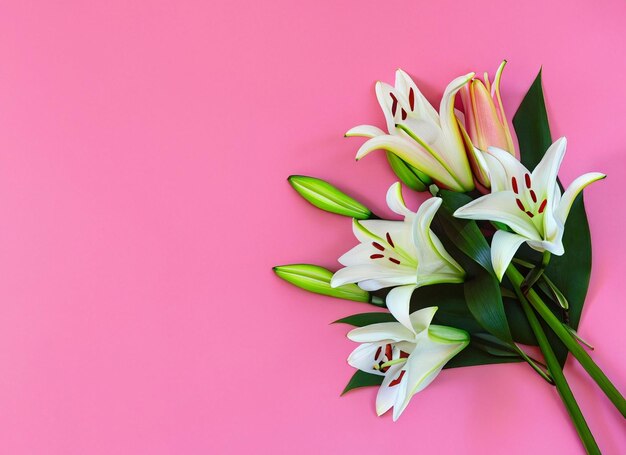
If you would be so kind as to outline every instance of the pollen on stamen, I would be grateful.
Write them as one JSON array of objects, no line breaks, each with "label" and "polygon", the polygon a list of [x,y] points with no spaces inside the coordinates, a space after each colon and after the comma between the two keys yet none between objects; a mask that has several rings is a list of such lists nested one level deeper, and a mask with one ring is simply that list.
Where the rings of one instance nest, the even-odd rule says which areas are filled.
[{"label": "pollen on stamen", "polygon": [[535,193],[534,190],[531,189],[530,191],[530,195],[534,203],[538,202],[537,201],[537,198]]},{"label": "pollen on stamen", "polygon": [[403,377],[405,373],[405,370],[402,370],[399,376],[394,380],[389,383],[389,387],[393,387],[401,383]]},{"label": "pollen on stamen", "polygon": [[547,199],[544,199],[541,204],[538,210],[538,213],[543,213],[547,204]]},{"label": "pollen on stamen", "polygon": [[415,96],[413,88],[411,87],[409,91],[409,103],[411,110],[414,110],[414,106]]},{"label": "pollen on stamen", "polygon": [[381,251],[383,251],[386,249],[383,246],[376,242],[372,242],[372,246],[373,246],[377,249]]},{"label": "pollen on stamen", "polygon": [[386,239],[389,244],[392,248],[396,248],[395,247],[394,243],[389,233],[386,233]]},{"label": "pollen on stamen", "polygon": [[395,116],[397,108],[398,102],[398,101],[394,94],[390,92],[390,96],[393,102],[391,110],[392,111],[392,115]]},{"label": "pollen on stamen", "polygon": [[370,259],[379,259],[384,257],[384,255],[380,254],[372,254],[370,257]]},{"label": "pollen on stamen", "polygon": [[531,218],[535,217],[534,216],[534,214],[532,212],[528,211],[526,211],[526,214]]},{"label": "pollen on stamen", "polygon": [[401,114],[402,120],[406,120],[407,116],[407,112],[403,109],[401,110],[402,116]]},{"label": "pollen on stamen", "polygon": [[531,178],[529,174],[525,174],[525,183],[527,188],[530,189],[531,187]]},{"label": "pollen on stamen", "polygon": [[516,202],[518,207],[521,211],[526,212],[526,210],[522,202],[518,197],[516,200]]},{"label": "pollen on stamen", "polygon": [[390,261],[398,265],[400,265],[401,262],[398,259],[392,258],[390,256],[389,261]]},{"label": "pollen on stamen", "polygon": [[511,181],[512,185],[512,188],[515,194],[518,194],[518,186],[517,181],[515,177],[512,177]]}]

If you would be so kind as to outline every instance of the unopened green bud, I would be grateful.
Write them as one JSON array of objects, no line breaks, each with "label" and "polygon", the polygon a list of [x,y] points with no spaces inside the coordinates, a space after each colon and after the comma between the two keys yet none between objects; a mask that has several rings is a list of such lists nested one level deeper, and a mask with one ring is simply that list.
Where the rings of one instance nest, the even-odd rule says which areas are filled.
[{"label": "unopened green bud", "polygon": [[293,264],[291,265],[278,266],[273,268],[274,272],[281,278],[294,285],[310,292],[353,301],[364,302],[370,302],[370,293],[363,290],[354,284],[348,284],[333,288],[329,284],[334,273],[322,267],[308,264]]},{"label": "unopened green bud", "polygon": [[292,175],[287,179],[291,185],[302,197],[315,206],[323,210],[341,215],[358,219],[367,219],[372,217],[372,212],[365,206],[330,184],[320,179],[306,176]]},{"label": "unopened green bud", "polygon": [[426,191],[432,182],[431,178],[404,161],[393,153],[387,151],[386,155],[389,163],[396,176],[406,185],[413,190],[421,192]]}]

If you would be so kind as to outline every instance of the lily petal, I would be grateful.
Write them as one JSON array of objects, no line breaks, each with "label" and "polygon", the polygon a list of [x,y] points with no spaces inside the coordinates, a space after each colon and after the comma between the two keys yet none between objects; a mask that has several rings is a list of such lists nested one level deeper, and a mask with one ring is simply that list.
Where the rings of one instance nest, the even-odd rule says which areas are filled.
[{"label": "lily petal", "polygon": [[402,186],[400,182],[396,182],[391,186],[387,192],[386,196],[386,200],[387,204],[392,211],[399,215],[406,217],[411,217],[415,215],[411,210],[407,208],[402,194]]},{"label": "lily petal", "polygon": [[377,252],[384,252],[388,259],[390,254],[397,257],[403,266],[416,267],[415,253],[415,249],[410,228],[411,224],[403,221],[371,220],[363,220],[365,221],[354,220],[353,225],[353,231],[358,240],[363,243],[378,244],[378,248],[383,247],[383,250]]},{"label": "lily petal", "polygon": [[405,393],[406,387],[406,382],[402,376],[403,374],[405,364],[397,364],[391,366],[385,375],[385,378],[378,391],[376,401],[376,412],[379,417],[386,412],[393,406],[400,402]]},{"label": "lily petal", "polygon": [[367,125],[360,125],[351,129],[347,132],[345,134],[346,137],[366,137],[371,138],[387,134],[381,129],[375,126]]},{"label": "lily petal", "polygon": [[445,135],[445,145],[437,148],[453,171],[455,176],[463,188],[463,191],[468,191],[474,188],[474,184],[468,159],[465,151],[465,147],[463,139],[454,111],[454,103],[457,92],[474,77],[475,73],[471,73],[454,79],[446,88],[440,104],[440,123],[442,131]]},{"label": "lily petal", "polygon": [[[387,287],[411,284],[415,282],[415,273],[414,269],[388,266],[389,267],[381,267],[374,264],[363,264],[344,267],[333,274],[330,285],[334,288],[349,283],[358,283],[362,289],[372,291]],[[373,282],[377,284],[372,286]]]},{"label": "lily petal", "polygon": [[494,234],[491,246],[491,258],[493,267],[499,280],[501,281],[506,270],[514,255],[521,245],[523,243],[528,240],[525,236],[507,232],[502,230],[499,230]]},{"label": "lily petal", "polygon": [[537,187],[544,192],[544,197],[550,196],[553,194],[559,169],[565,154],[567,143],[566,137],[562,137],[557,140],[549,147],[544,156],[532,173],[532,179]]},{"label": "lily petal", "polygon": [[503,147],[513,155],[515,155],[515,149],[505,113],[500,92],[500,86],[502,74],[507,61],[503,59],[503,61],[497,70],[495,75],[493,84],[491,88],[491,94],[494,99],[496,108],[500,121],[504,128],[507,139],[507,147]]},{"label": "lily petal", "polygon": [[422,285],[431,284],[443,281],[448,282],[462,282],[465,274],[463,269],[449,254],[445,249],[438,238],[431,230],[430,226],[435,215],[442,203],[442,199],[434,197],[422,203],[416,214],[413,228],[414,242],[417,248],[417,256],[418,260],[417,273],[417,284]]},{"label": "lily petal", "polygon": [[[404,390],[402,404],[394,406],[394,422],[398,418],[405,409],[413,395],[419,392],[429,385],[439,373],[448,361],[466,347],[469,342],[469,335],[464,341],[450,340],[437,336],[432,337],[428,336],[418,344],[416,348],[409,357],[405,366],[406,374],[403,382],[406,382],[406,390]],[[434,326],[431,326],[435,333],[438,329]]]},{"label": "lily petal", "polygon": [[359,160],[373,151],[378,150],[386,150],[396,155],[420,171],[449,188],[455,191],[465,191],[465,189],[458,183],[438,160],[416,142],[410,139],[403,137],[391,135],[384,135],[371,138],[362,145],[357,152],[356,159]]},{"label": "lily petal", "polygon": [[376,354],[383,343],[363,343],[358,346],[349,356],[347,360],[349,365],[362,371],[372,374],[384,376],[386,374],[378,369],[374,369],[373,366],[376,361]]},{"label": "lily petal", "polygon": [[352,341],[360,343],[374,343],[386,341],[391,342],[397,342],[414,339],[414,335],[413,331],[396,322],[386,322],[382,323],[371,324],[351,330],[346,336]]},{"label": "lily petal", "polygon": [[534,240],[542,240],[541,236],[536,227],[526,213],[517,206],[516,195],[511,191],[501,191],[488,194],[477,199],[456,210],[454,216],[458,218],[481,220],[489,220],[501,222],[508,225],[512,229],[519,234]]},{"label": "lily petal", "polygon": [[412,293],[416,289],[417,285],[406,285],[393,288],[386,297],[386,305],[389,310],[396,320],[413,333],[413,325],[409,314],[410,312],[410,302]]},{"label": "lily petal", "polygon": [[412,313],[410,317],[412,328],[416,334],[418,334],[428,329],[431,323],[434,316],[438,309],[438,307],[434,306],[421,309]]},{"label": "lily petal", "polygon": [[571,183],[563,194],[555,214],[556,219],[564,225],[569,214],[572,205],[577,196],[585,187],[594,182],[606,178],[605,174],[596,172],[592,172],[583,175],[577,178]]},{"label": "lily petal", "polygon": [[[406,96],[409,101],[409,106],[417,117],[427,117],[434,123],[438,125],[439,123],[439,116],[437,112],[427,99],[426,99],[412,79],[407,73],[400,69],[396,70],[395,88]],[[413,95],[411,98],[411,90],[413,90]],[[410,102],[413,97],[413,103]]]}]

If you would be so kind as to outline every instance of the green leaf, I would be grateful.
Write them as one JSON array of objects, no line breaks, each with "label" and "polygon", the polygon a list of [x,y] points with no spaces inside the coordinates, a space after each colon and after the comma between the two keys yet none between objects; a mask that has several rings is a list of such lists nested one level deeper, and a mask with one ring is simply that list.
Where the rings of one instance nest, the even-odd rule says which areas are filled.
[{"label": "green leaf", "polygon": [[447,236],[455,245],[459,249],[469,257],[479,264],[490,273],[494,274],[491,262],[490,252],[490,248],[480,229],[475,221],[456,218],[453,215],[454,211],[472,201],[472,198],[464,194],[454,192],[447,190],[442,190],[439,194],[443,201],[442,206],[437,215],[441,218],[440,226]]},{"label": "green leaf", "polygon": [[[578,327],[588,288],[591,271],[591,239],[582,193],[574,202],[565,226],[563,241],[565,254],[561,256],[553,256],[545,272],[567,300],[569,307],[569,314],[555,309],[555,314],[562,320],[568,320],[573,329]],[[521,104],[513,119],[521,154],[521,161],[527,168],[532,169],[539,163],[552,141],[542,87],[540,71]],[[568,351],[556,337],[548,330],[548,338],[561,364],[564,364]]]},{"label": "green leaf", "polygon": [[513,363],[523,361],[520,357],[496,356],[488,353],[477,347],[475,343],[471,342],[466,348],[450,360],[444,367],[445,369],[481,365],[509,363]]},{"label": "green leaf", "polygon": [[444,190],[440,192],[443,202],[442,206],[437,215],[436,226],[439,230],[443,230],[449,242],[446,246],[449,251],[460,250],[475,263],[481,267],[477,267],[465,260],[460,261],[466,272],[467,276],[464,286],[464,294],[468,309],[479,324],[486,330],[504,341],[511,342],[512,338],[507,321],[498,280],[493,272],[489,245],[480,230],[476,222],[469,220],[462,220],[453,217],[454,211],[472,200],[469,196]]},{"label": "green leaf", "polygon": [[381,385],[385,377],[381,375],[376,375],[357,370],[352,377],[340,395],[345,395],[348,391],[358,388],[372,386],[376,386]]},{"label": "green leaf", "polygon": [[290,264],[292,265],[276,266],[273,269],[277,276],[294,285],[310,292],[348,300],[363,302],[370,302],[370,293],[363,290],[354,284],[348,284],[333,288],[329,284],[334,273],[320,266],[308,264]]},{"label": "green leaf", "polygon": [[380,312],[375,312],[371,313],[365,313],[357,314],[342,318],[333,322],[334,323],[341,323],[351,325],[357,327],[361,327],[372,324],[387,322],[396,322],[395,318],[390,313]]},{"label": "green leaf", "polygon": [[394,154],[390,152],[386,152],[387,159],[392,169],[398,178],[406,185],[410,188],[416,191],[422,192],[428,190],[428,185],[432,182],[430,178],[410,165]]},{"label": "green leaf", "polygon": [[490,333],[504,341],[513,342],[507,319],[500,290],[500,285],[497,279],[493,275],[483,272],[475,276],[466,280],[464,287],[467,304],[469,309],[478,322]]},{"label": "green leaf", "polygon": [[358,219],[367,219],[372,217],[372,213],[367,207],[344,193],[337,188],[321,179],[305,176],[297,175],[293,175],[288,178],[289,183],[302,197],[313,205],[323,210],[333,213]]},{"label": "green leaf", "polygon": [[526,94],[513,118],[513,123],[519,144],[522,163],[529,169],[534,169],[544,156],[545,152],[552,143],[552,141],[542,87],[542,72],[540,70],[536,78]]}]

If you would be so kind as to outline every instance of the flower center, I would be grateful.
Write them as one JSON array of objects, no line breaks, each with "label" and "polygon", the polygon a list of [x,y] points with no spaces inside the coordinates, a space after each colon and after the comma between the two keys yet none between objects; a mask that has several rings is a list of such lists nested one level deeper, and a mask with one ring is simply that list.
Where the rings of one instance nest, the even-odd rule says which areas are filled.
[{"label": "flower center", "polygon": [[[386,257],[391,262],[397,265],[401,265],[401,261],[395,257],[391,256],[390,254],[386,253],[386,248],[378,242],[372,242],[372,246],[382,253],[377,253],[370,255],[370,259],[381,259]],[[395,245],[393,240],[390,234],[386,232],[386,238],[388,245],[392,248],[392,252],[396,253],[394,251]]]},{"label": "flower center", "polygon": [[[511,185],[514,193],[519,196],[515,200],[518,208],[529,217],[532,218],[536,215],[543,213],[547,204],[547,198],[543,199],[537,210],[535,210],[538,199],[536,194],[532,187],[531,175],[527,173],[524,176],[524,183],[525,187],[521,192],[516,177],[511,177]],[[522,199],[526,199],[527,205],[525,205]],[[529,197],[532,203],[528,202]]]},{"label": "flower center", "polygon": [[377,350],[375,354],[374,359],[373,369],[386,373],[389,368],[393,365],[406,362],[407,357],[408,358],[409,354],[403,351],[399,351],[399,356],[394,359],[393,345],[387,343],[384,347],[380,346]]}]

